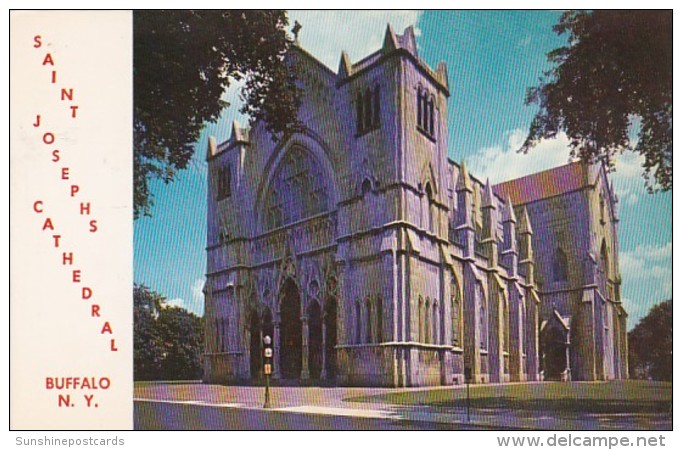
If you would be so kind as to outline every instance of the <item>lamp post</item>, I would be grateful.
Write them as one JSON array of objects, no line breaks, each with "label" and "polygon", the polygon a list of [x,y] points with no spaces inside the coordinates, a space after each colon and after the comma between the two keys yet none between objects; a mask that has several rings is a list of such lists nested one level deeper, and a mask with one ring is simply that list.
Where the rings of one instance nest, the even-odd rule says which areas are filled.
[{"label": "lamp post", "polygon": [[264,350],[264,373],[266,382],[265,393],[264,408],[271,408],[270,397],[270,376],[272,372],[272,360],[273,354],[272,341],[271,336],[267,335],[263,338]]}]

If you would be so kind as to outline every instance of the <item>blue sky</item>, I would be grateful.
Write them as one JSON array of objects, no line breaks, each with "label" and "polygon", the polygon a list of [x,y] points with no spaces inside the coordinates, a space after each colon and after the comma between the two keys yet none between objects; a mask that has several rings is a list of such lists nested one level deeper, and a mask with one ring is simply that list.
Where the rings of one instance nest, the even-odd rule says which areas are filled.
[{"label": "blue sky", "polygon": [[[523,104],[527,87],[534,85],[547,67],[546,53],[564,42],[550,30],[561,14],[556,11],[461,11],[439,12],[398,11],[344,12],[305,11],[291,13],[290,17],[303,25],[300,35],[301,45],[336,72],[341,50],[346,50],[354,62],[380,47],[387,22],[399,33],[408,25],[415,25],[420,56],[434,68],[442,59],[447,63],[451,93],[449,104],[449,155],[457,161],[465,159],[469,168],[476,176],[498,182],[568,162],[567,138],[562,136],[543,142],[528,155],[516,154],[535,110]],[[197,143],[195,156],[189,169],[179,173],[175,182],[169,185],[154,181],[151,187],[155,197],[153,217],[138,219],[134,225],[134,279],[165,295],[173,303],[203,315],[202,288],[205,274],[206,208],[206,165],[204,159],[208,135],[215,135],[218,141],[228,139],[232,120],[248,121],[236,112],[238,101],[235,88],[224,95],[233,104],[216,124],[209,124]],[[623,280],[622,297],[630,316],[629,327],[633,327],[653,304],[672,297],[672,193],[647,195],[641,175],[641,161],[636,155],[626,154],[619,159],[613,179],[619,198],[620,268]]]}]

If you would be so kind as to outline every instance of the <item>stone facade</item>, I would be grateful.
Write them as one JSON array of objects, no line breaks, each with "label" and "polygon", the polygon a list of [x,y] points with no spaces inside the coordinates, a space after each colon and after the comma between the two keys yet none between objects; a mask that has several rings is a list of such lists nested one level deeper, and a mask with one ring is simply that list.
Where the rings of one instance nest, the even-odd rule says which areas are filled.
[{"label": "stone facade", "polygon": [[[219,145],[211,138],[207,155],[209,168],[207,258],[205,297],[206,351],[204,361],[204,381],[224,383],[241,382],[262,376],[262,336],[274,336],[274,379],[347,385],[406,386],[462,384],[468,367],[475,383],[539,380],[544,376],[578,379],[624,378],[626,371],[625,313],[619,299],[615,198],[603,171],[574,164],[495,186],[471,176],[464,165],[448,159],[447,101],[449,94],[447,71],[443,62],[434,71],[419,58],[411,26],[398,36],[389,26],[381,49],[353,65],[344,53],[335,74],[298,46],[289,53],[289,63],[296,66],[303,96],[299,114],[303,128],[276,143],[258,122],[251,130],[234,123],[230,138]],[[582,173],[580,183],[543,191],[532,188],[553,173]],[[547,335],[551,346],[540,344],[540,337]]]}]

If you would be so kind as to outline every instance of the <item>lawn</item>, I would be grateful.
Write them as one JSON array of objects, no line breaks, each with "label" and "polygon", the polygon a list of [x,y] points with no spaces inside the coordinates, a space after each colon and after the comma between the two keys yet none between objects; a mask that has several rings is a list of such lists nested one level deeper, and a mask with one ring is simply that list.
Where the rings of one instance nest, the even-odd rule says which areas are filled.
[{"label": "lawn", "polygon": [[[642,413],[670,413],[672,406],[672,383],[627,380],[623,381],[588,383],[579,382],[567,383],[555,382],[497,385],[470,385],[471,407],[478,409],[510,409],[520,411],[541,411],[545,412],[598,414],[619,413],[637,414]],[[386,394],[347,398],[345,401],[383,403],[409,406],[452,407],[466,407],[467,389],[460,387],[449,389],[413,390]]]}]

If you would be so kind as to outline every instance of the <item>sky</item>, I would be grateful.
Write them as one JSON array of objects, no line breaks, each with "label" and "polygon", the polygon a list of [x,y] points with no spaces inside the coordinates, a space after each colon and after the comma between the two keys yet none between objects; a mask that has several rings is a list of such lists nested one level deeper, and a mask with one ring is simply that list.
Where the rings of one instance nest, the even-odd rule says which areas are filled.
[{"label": "sky", "polygon": [[[564,164],[569,158],[566,135],[542,142],[527,155],[517,153],[536,109],[523,103],[527,88],[536,85],[543,71],[549,69],[545,53],[565,43],[565,37],[554,34],[551,29],[561,16],[559,11],[291,11],[290,22],[297,20],[304,26],[299,34],[300,45],[336,72],[342,49],[347,51],[353,63],[381,47],[387,22],[399,33],[409,25],[414,25],[419,54],[434,69],[442,59],[447,64],[451,94],[448,105],[449,155],[456,161],[465,160],[472,175],[495,183]],[[235,86],[223,96],[232,104],[215,124],[208,124],[195,146],[195,154],[189,168],[178,173],[176,181],[168,185],[155,181],[150,184],[155,203],[151,216],[139,219],[134,222],[134,279],[169,298],[169,302],[203,316],[203,285],[205,277],[206,217],[206,145],[211,134],[221,143],[229,137],[232,122],[235,118],[245,125],[248,120],[237,112],[239,101]],[[641,174],[641,159],[636,155],[626,153],[619,158],[612,178],[618,197],[620,264],[622,279],[622,299],[629,314],[628,328],[633,328],[655,303],[672,298],[672,193],[648,195]]]}]

